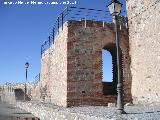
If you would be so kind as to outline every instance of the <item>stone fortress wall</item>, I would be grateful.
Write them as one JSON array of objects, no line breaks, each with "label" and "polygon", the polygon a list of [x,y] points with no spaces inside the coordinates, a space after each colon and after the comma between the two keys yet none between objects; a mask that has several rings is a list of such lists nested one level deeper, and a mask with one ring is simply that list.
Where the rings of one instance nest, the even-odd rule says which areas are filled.
[{"label": "stone fortress wall", "polygon": [[[65,23],[64,28],[56,38],[55,44],[50,47],[43,55],[41,61],[41,81],[31,87],[30,91],[33,99],[38,100],[42,100],[48,102],[54,102],[59,105],[63,106],[80,104],[84,104],[84,101],[93,102],[89,93],[90,93],[97,98],[102,98],[102,87],[103,83],[100,83],[102,76],[99,70],[102,68],[101,59],[96,56],[101,56],[101,49],[105,46],[104,41],[99,39],[105,37],[108,39],[114,36],[113,32],[113,28],[106,24],[107,31],[102,27],[102,23],[88,23],[89,28],[84,28],[84,22],[71,22],[69,23]],[[128,72],[124,72],[124,86],[129,86],[123,90],[130,96],[132,95],[133,103],[150,104],[160,104],[160,88],[159,86],[160,82],[159,77],[160,79],[160,48],[159,50],[160,42],[160,15],[159,17],[160,9],[160,0],[149,0],[145,1],[141,0],[127,0],[126,2],[128,18],[129,32],[129,40],[127,39],[129,43],[125,44],[129,53],[126,53],[124,57],[125,63],[127,62],[127,66],[122,68]],[[85,71],[86,64],[90,65],[90,63],[94,64],[92,68],[94,67],[95,71],[94,72],[94,79],[86,69]],[[103,103],[104,99],[98,99],[99,103]],[[117,97],[110,97],[114,102]],[[108,30],[112,34],[106,35]],[[92,58],[96,58],[95,62],[90,59]],[[88,56],[82,56],[85,52]],[[2,92],[0,92],[1,98],[2,101]],[[80,43],[80,39],[82,39],[83,43]],[[93,56],[91,56],[91,52],[94,52]],[[79,72],[74,71],[74,67],[78,71]],[[80,73],[84,75],[78,77]],[[92,45],[89,43],[92,39]],[[90,60],[88,63],[86,59]],[[97,36],[101,34],[103,36]]]},{"label": "stone fortress wall", "polygon": [[[8,84],[0,85],[0,101],[3,102],[7,102],[13,104],[17,101],[22,100],[24,100],[25,90],[25,84],[23,83],[16,83],[12,84],[10,83],[6,83]],[[26,99],[29,100],[35,100],[36,96],[35,98],[35,94],[37,94],[38,92],[36,93],[36,90],[39,86],[38,82],[33,82],[31,83],[27,82],[26,85],[27,89],[26,94]]]},{"label": "stone fortress wall", "polygon": [[65,23],[62,31],[60,27],[59,32],[59,36],[58,34],[55,38],[54,44],[46,51],[42,54],[41,63],[41,74],[40,79],[41,77],[40,83],[40,87],[42,90],[42,99],[46,102],[51,102],[57,104],[61,106],[66,106],[67,96],[67,44],[68,30],[67,23]]},{"label": "stone fortress wall", "polygon": [[160,100],[160,89],[158,85],[160,84],[160,65],[159,67],[160,59],[159,55],[160,51],[159,47],[160,45],[159,39],[160,37],[160,32],[159,34],[160,28],[160,18],[159,14],[160,8],[160,1],[158,0],[149,0],[145,1],[141,0],[127,0],[126,2],[128,18],[129,32],[129,55],[131,59],[131,66],[129,66],[131,71],[132,81],[131,92],[134,104],[142,103],[140,104],[159,104]]},{"label": "stone fortress wall", "polygon": [[[117,77],[115,64],[116,62],[114,30],[114,25],[106,22],[103,27],[103,22],[87,21],[87,27],[85,28],[85,21],[67,21],[64,25],[63,30],[56,36],[54,44],[42,55],[41,64],[41,77],[40,86],[43,91],[44,95],[44,101],[49,102],[56,104],[60,106],[74,106],[87,104],[88,105],[106,105],[109,103],[116,103],[116,94],[104,95],[103,90],[105,84],[107,88],[104,88],[111,91],[109,88],[116,90]],[[120,44],[122,52],[123,76],[125,93],[125,101],[130,103],[131,99],[131,82],[130,69],[129,71],[130,66],[130,62],[128,38],[128,30],[123,26],[121,32],[121,40]],[[114,76],[113,83],[108,84],[102,82],[102,50],[103,48],[111,52],[113,59],[113,72]]]},{"label": "stone fortress wall", "polygon": [[14,104],[16,102],[14,89],[10,86],[12,85],[2,85],[4,86],[0,85],[0,102],[9,102],[7,103]]},{"label": "stone fortress wall", "polygon": [[158,0],[126,0],[128,18],[129,30],[129,39],[131,62],[132,84],[132,94],[134,102],[134,103],[149,104],[159,104],[160,102],[160,86],[159,88],[160,82],[160,14],[160,1]]}]

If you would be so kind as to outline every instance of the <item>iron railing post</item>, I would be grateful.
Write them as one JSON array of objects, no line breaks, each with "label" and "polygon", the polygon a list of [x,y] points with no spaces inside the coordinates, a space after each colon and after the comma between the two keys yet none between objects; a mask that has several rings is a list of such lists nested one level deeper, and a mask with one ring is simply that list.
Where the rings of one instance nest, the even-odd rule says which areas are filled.
[{"label": "iron railing post", "polygon": [[59,16],[58,18],[58,35],[59,33]]},{"label": "iron railing post", "polygon": [[40,72],[39,74],[39,82],[40,80]]},{"label": "iron railing post", "polygon": [[53,39],[52,37],[53,40],[53,44],[54,44],[54,40],[55,32],[55,28],[53,28],[53,29],[52,33],[53,31],[52,35]]},{"label": "iron railing post", "polygon": [[50,36],[48,38],[49,44],[49,48],[51,44]]},{"label": "iron railing post", "polygon": [[62,22],[61,20],[62,24],[62,31],[63,29],[63,21],[64,17],[63,19],[64,16],[62,11]]},{"label": "iron railing post", "polygon": [[42,46],[44,45],[41,45],[41,59],[42,57]]},{"label": "iron railing post", "polygon": [[68,7],[66,8],[67,10],[67,17],[68,15]]}]

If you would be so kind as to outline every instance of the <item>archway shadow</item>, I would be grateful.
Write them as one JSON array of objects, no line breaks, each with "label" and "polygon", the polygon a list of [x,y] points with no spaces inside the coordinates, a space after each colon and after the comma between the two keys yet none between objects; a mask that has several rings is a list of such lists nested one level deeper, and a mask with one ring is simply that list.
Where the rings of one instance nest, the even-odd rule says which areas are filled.
[{"label": "archway shadow", "polygon": [[24,100],[25,98],[26,101],[30,101],[31,99],[27,94],[26,95],[22,89],[15,89],[15,94],[16,100]]}]

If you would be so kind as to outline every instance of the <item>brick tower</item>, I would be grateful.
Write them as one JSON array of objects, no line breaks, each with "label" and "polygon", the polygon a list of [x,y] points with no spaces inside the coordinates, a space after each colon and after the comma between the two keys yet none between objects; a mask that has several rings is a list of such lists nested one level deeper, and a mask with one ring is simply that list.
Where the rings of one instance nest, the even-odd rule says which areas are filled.
[{"label": "brick tower", "polygon": [[[106,23],[93,21],[83,21],[85,20],[77,21],[69,20],[64,23],[63,28],[59,28],[59,34],[56,35],[54,43],[51,47],[42,54],[41,63],[41,88],[45,90],[45,96],[44,100],[49,101],[60,106],[64,106],[66,107],[70,106],[87,105],[106,105],[109,103],[116,103],[117,94],[116,90],[117,80],[116,54],[114,25],[110,23]],[[130,63],[129,49],[128,30],[122,26],[120,33],[121,60],[123,71],[124,96],[125,102],[131,102],[131,86]],[[110,52],[112,56],[113,72],[113,82],[102,82],[102,48]]]}]

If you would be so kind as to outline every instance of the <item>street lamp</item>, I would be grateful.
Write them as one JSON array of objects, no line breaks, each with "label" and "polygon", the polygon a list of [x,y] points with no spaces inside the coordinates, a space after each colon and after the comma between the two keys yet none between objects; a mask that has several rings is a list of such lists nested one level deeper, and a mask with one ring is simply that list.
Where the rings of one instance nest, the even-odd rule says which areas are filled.
[{"label": "street lamp", "polygon": [[118,0],[112,0],[112,2],[107,6],[111,15],[116,16],[117,16],[121,13],[122,5]]},{"label": "street lamp", "polygon": [[26,100],[27,88],[27,84],[26,86],[27,80],[27,70],[29,66],[29,63],[27,62],[25,63],[26,75],[25,87],[24,100]]},{"label": "street lamp", "polygon": [[120,53],[119,38],[118,24],[117,20],[118,22],[118,17],[121,12],[122,6],[122,4],[117,0],[112,0],[112,2],[107,6],[111,15],[113,16],[113,18],[115,25],[115,31],[116,35],[115,37],[116,41],[117,57],[117,67],[118,79],[117,90],[118,94],[117,99],[117,113],[120,114],[125,114],[126,112],[124,110],[123,95],[123,86],[122,73],[122,69],[120,65]]}]

